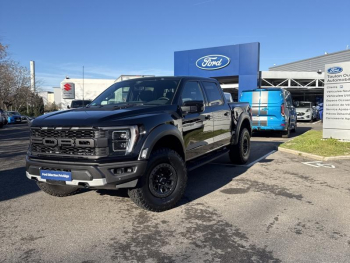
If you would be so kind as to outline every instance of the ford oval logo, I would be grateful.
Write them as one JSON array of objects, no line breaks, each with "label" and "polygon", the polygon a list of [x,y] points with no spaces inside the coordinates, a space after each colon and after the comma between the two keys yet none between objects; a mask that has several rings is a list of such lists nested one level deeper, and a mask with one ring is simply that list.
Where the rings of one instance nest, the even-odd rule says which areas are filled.
[{"label": "ford oval logo", "polygon": [[196,62],[196,66],[201,69],[206,70],[215,70],[223,68],[229,65],[230,61],[230,58],[226,56],[220,55],[208,55],[198,59]]},{"label": "ford oval logo", "polygon": [[330,74],[332,74],[341,73],[343,70],[343,68],[339,67],[333,67],[331,68],[330,68],[326,71]]}]

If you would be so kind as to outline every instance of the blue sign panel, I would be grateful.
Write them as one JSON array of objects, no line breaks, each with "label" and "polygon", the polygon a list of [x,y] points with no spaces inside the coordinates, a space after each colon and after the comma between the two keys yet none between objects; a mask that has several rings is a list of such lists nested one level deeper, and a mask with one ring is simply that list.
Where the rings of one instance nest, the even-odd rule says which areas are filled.
[{"label": "blue sign panel", "polygon": [[239,93],[244,90],[250,90],[258,88],[259,78],[259,67],[260,47],[260,43],[250,43],[246,44],[242,44],[209,48],[181,51],[175,52],[174,57],[174,76],[188,76],[211,77],[217,78],[224,77],[239,77]]},{"label": "blue sign panel", "polygon": [[40,171],[40,175],[42,179],[56,180],[61,181],[71,181],[72,179],[72,177],[71,172],[59,171],[41,170]]}]

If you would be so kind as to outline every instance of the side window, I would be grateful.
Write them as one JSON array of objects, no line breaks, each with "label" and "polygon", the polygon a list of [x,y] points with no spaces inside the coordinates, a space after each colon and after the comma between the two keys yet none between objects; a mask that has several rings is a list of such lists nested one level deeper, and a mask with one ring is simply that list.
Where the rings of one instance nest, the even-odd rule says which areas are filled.
[{"label": "side window", "polygon": [[185,83],[184,87],[182,91],[181,100],[182,100],[182,104],[187,101],[203,101],[204,103],[204,98],[200,87],[198,82],[192,81],[188,81],[190,82]]},{"label": "side window", "polygon": [[221,105],[224,103],[220,92],[219,89],[215,83],[211,82],[203,82],[203,84],[205,91],[207,95],[209,106],[214,106]]}]

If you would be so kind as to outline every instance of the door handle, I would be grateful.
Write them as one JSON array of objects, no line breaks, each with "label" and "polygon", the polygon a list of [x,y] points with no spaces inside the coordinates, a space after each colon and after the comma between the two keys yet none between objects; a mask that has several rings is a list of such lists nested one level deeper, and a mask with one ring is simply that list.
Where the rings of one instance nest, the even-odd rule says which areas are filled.
[{"label": "door handle", "polygon": [[229,114],[229,112],[227,112],[223,115],[226,116],[230,115]]}]

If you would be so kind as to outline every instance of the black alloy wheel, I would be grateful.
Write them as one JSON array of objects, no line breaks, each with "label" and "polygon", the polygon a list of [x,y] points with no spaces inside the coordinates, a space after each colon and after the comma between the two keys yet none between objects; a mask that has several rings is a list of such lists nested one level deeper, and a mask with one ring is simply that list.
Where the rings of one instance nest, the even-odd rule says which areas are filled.
[{"label": "black alloy wheel", "polygon": [[149,188],[152,194],[157,197],[162,198],[164,198],[170,196],[173,192],[176,186],[177,182],[177,174],[174,168],[170,165],[166,163],[162,163],[153,168],[149,178]]},{"label": "black alloy wheel", "polygon": [[174,150],[166,148],[153,150],[148,161],[147,168],[143,176],[139,179],[136,187],[128,190],[129,197],[135,202],[135,204],[144,209],[156,212],[164,211],[172,208],[176,205],[183,195],[187,184],[187,172],[186,165],[182,157]]}]

